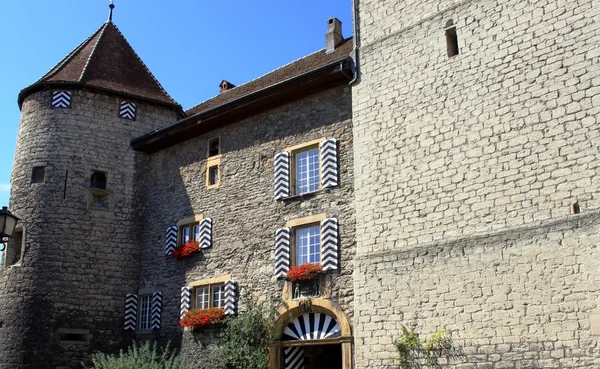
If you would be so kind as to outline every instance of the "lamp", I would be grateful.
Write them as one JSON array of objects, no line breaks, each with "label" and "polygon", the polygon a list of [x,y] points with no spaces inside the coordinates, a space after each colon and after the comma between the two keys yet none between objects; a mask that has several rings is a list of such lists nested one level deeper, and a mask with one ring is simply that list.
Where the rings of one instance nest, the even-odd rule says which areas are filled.
[{"label": "lamp", "polygon": [[16,224],[19,219],[10,212],[7,207],[4,206],[0,211],[0,251],[4,251],[7,241],[4,239],[12,237]]}]

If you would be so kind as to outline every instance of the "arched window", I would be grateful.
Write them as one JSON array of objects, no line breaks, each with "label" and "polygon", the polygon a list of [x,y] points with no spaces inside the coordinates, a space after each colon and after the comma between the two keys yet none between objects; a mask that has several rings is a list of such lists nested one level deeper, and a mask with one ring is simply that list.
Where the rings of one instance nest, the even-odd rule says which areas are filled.
[{"label": "arched window", "polygon": [[459,54],[458,40],[457,35],[456,26],[453,20],[451,19],[446,22],[445,29],[446,40],[448,57],[452,57]]},{"label": "arched window", "polygon": [[102,172],[96,171],[94,171],[91,177],[90,183],[90,187],[96,189],[100,189],[105,190],[107,181],[106,178],[106,174]]}]

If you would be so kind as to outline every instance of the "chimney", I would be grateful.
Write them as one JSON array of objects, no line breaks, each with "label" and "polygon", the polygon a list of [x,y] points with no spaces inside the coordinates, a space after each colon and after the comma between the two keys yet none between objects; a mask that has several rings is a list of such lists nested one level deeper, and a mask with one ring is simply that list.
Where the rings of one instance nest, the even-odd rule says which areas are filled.
[{"label": "chimney", "polygon": [[342,24],[336,17],[331,17],[328,21],[328,29],[326,35],[326,52],[327,54],[335,51],[335,49],[344,39],[342,35]]},{"label": "chimney", "polygon": [[221,84],[220,82],[220,93],[222,93],[234,88],[236,86],[229,82],[225,80],[222,80]]}]

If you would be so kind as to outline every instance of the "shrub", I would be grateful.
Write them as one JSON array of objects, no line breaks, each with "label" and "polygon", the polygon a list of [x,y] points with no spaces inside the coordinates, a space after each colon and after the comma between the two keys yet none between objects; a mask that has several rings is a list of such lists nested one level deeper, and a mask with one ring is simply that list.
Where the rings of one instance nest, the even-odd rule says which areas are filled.
[{"label": "shrub", "polygon": [[177,354],[175,350],[171,351],[169,345],[160,353],[156,343],[152,345],[148,342],[141,345],[135,343],[128,348],[125,353],[122,349],[118,355],[112,355],[101,353],[97,353],[92,356],[93,369],[184,369],[184,358]]},{"label": "shrub", "polygon": [[402,333],[401,338],[394,340],[400,364],[399,368],[402,369],[436,368],[440,368],[439,359],[443,357],[449,360],[461,358],[464,356],[459,348],[455,347],[449,334],[444,330],[440,330],[433,333],[429,340],[422,342],[414,327],[408,328],[401,325]]}]

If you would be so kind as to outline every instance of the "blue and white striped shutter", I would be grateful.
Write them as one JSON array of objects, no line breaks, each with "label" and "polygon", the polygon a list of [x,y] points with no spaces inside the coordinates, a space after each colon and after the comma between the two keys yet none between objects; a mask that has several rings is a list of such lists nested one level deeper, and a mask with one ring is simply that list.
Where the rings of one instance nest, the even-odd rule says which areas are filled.
[{"label": "blue and white striped shutter", "polygon": [[276,278],[282,278],[286,277],[290,264],[290,235],[291,233],[290,228],[284,227],[276,230],[275,247],[275,264],[274,273]]},{"label": "blue and white striped shutter", "polygon": [[207,218],[202,220],[199,224],[200,228],[199,243],[199,247],[202,249],[207,249],[212,247],[212,218]]},{"label": "blue and white striped shutter", "polygon": [[161,325],[162,311],[162,292],[154,292],[152,296],[151,315],[151,325],[152,329],[160,329]]},{"label": "blue and white striped shutter", "polygon": [[167,228],[165,239],[165,254],[167,255],[171,255],[176,247],[177,245],[177,241],[178,227],[176,226],[172,226]]},{"label": "blue and white striped shutter", "polygon": [[134,120],[136,119],[136,112],[137,114],[136,104],[128,101],[122,101],[120,105],[120,109],[119,114],[120,117],[125,119]]},{"label": "blue and white striped shutter", "polygon": [[191,300],[191,287],[187,286],[181,288],[181,296],[180,313],[180,317],[183,318],[184,316],[190,308]]},{"label": "blue and white striped shutter", "polygon": [[125,302],[125,311],[124,330],[130,330],[135,331],[136,329],[137,322],[138,302],[138,298],[137,294],[127,294]]},{"label": "blue and white striped shutter", "polygon": [[274,184],[275,199],[278,200],[283,199],[290,196],[290,153],[286,151],[280,153],[275,156]]},{"label": "blue and white striped shutter", "polygon": [[303,347],[299,346],[294,346],[290,347],[284,347],[284,369],[304,369],[304,351]]},{"label": "blue and white striped shutter", "polygon": [[229,280],[225,282],[225,302],[224,306],[225,314],[228,315],[233,316],[237,314],[238,291],[237,287],[237,283],[233,280]]},{"label": "blue and white striped shutter", "polygon": [[321,184],[323,188],[329,188],[338,186],[338,178],[337,145],[337,139],[328,139],[321,142],[320,146],[321,164]]},{"label": "blue and white striped shutter", "polygon": [[54,91],[52,97],[52,107],[55,108],[67,108],[71,106],[71,101],[72,93],[69,91]]},{"label": "blue and white striped shutter", "polygon": [[321,264],[324,270],[338,270],[338,244],[339,240],[338,229],[338,220],[335,218],[328,218],[321,221],[321,249],[322,257]]}]

